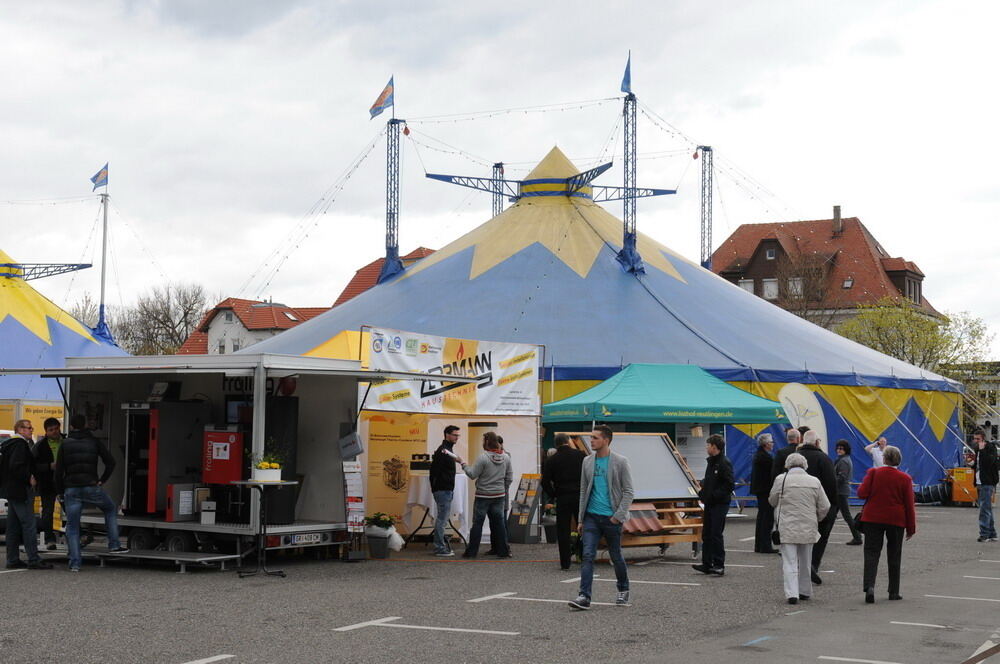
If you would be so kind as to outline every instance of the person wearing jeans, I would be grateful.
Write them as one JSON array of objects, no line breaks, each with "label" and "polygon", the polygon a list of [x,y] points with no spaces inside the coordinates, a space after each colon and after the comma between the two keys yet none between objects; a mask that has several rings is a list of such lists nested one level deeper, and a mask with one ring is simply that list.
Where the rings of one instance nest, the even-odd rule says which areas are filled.
[{"label": "person wearing jeans", "polygon": [[504,509],[508,487],[512,481],[513,473],[509,456],[503,453],[497,435],[491,431],[484,434],[484,453],[479,456],[473,464],[461,464],[466,476],[476,481],[473,522],[467,547],[463,554],[463,558],[477,558],[484,522],[489,517],[491,534],[495,539],[494,546],[502,547],[493,551],[500,558],[510,558],[511,554],[506,532]]},{"label": "person wearing jeans", "polygon": [[997,542],[997,534],[992,503],[998,481],[998,465],[996,444],[985,441],[985,432],[981,429],[977,429],[973,432],[972,441],[972,446],[974,453],[971,463],[974,472],[979,510],[979,542]]},{"label": "person wearing jeans", "polygon": [[[14,423],[15,435],[0,442],[0,497],[7,500],[8,511],[6,531],[6,569],[51,569],[53,565],[40,559],[37,548],[36,522],[33,508],[37,471],[31,450],[32,424],[29,420],[23,419]],[[27,563],[21,560],[19,550],[22,543],[27,555]]]},{"label": "person wearing jeans", "polygon": [[456,463],[462,463],[462,459],[452,450],[460,437],[460,427],[453,425],[445,426],[443,440],[433,455],[429,473],[429,479],[436,510],[436,514],[433,538],[434,542],[434,554],[439,557],[454,557],[445,531],[451,511],[455,483]]},{"label": "person wearing jeans", "polygon": [[120,542],[117,521],[117,507],[107,494],[98,486],[67,487],[63,493],[68,522],[66,530],[69,558],[69,566],[71,570],[79,570],[82,563],[80,540],[80,519],[85,503],[99,508],[103,512],[107,533],[109,551],[123,551]]},{"label": "person wearing jeans", "polygon": [[[80,517],[85,503],[99,507],[103,512],[107,531],[109,552],[120,553],[129,550],[120,545],[117,522],[117,507],[100,487],[111,477],[115,467],[115,461],[105,445],[94,437],[86,428],[86,417],[77,413],[70,420],[70,432],[61,445],[57,455],[54,481],[57,493],[64,497],[68,521],[66,531],[70,571],[79,572],[82,561],[80,551]],[[98,459],[104,462],[104,472],[98,477]]]},{"label": "person wearing jeans", "polygon": [[616,606],[629,606],[630,588],[626,564],[621,549],[621,536],[623,524],[630,518],[628,514],[634,495],[629,463],[626,457],[609,451],[614,432],[606,425],[596,425],[591,436],[591,449],[595,452],[584,459],[581,473],[579,509],[578,517],[583,529],[583,560],[578,598],[568,603],[570,607],[577,610],[588,610],[591,604],[594,564],[598,544],[602,536],[605,538],[616,575],[617,591]]}]

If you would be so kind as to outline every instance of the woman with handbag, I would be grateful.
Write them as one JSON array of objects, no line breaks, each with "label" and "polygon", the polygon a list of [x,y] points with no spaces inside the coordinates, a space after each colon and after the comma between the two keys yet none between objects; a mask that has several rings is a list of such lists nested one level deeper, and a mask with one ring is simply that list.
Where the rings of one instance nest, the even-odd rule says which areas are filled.
[{"label": "woman with handbag", "polygon": [[912,478],[906,473],[898,469],[901,459],[901,451],[893,446],[886,446],[883,451],[884,466],[869,469],[857,493],[859,497],[867,500],[857,518],[864,534],[864,579],[863,583],[866,603],[874,603],[874,587],[884,539],[887,543],[888,585],[888,599],[900,601],[901,554],[905,528],[905,539],[909,540],[916,532],[914,497]]},{"label": "woman with handbag", "polygon": [[769,495],[769,503],[775,507],[775,530],[771,540],[780,545],[784,590],[789,604],[797,604],[799,600],[809,600],[812,594],[811,563],[813,544],[820,539],[819,522],[827,516],[831,506],[819,479],[807,474],[807,459],[799,453],[791,453],[785,461],[786,472],[776,477]]}]

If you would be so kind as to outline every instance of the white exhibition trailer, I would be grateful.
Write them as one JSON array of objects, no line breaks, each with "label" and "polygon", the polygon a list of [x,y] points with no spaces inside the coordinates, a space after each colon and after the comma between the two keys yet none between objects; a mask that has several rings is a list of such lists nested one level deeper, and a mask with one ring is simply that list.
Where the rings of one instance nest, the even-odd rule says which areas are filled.
[{"label": "white exhibition trailer", "polygon": [[[300,483],[292,521],[267,527],[268,548],[335,545],[347,540],[343,474],[339,438],[356,426],[360,382],[429,379],[429,374],[362,370],[358,361],[266,354],[67,358],[66,367],[46,369],[0,369],[0,373],[27,373],[63,379],[68,413],[84,413],[100,424],[98,436],[104,439],[116,460],[116,470],[104,488],[117,503],[128,507],[129,477],[135,474],[135,458],[127,455],[129,409],[158,407],[155,394],[167,387],[165,403],[196,404],[206,424],[221,428],[231,421],[231,402],[240,400],[247,415],[252,406],[252,436],[244,443],[255,457],[265,452],[267,400],[274,397],[279,385],[287,392],[290,379],[294,379],[294,397],[297,401],[295,473]],[[127,509],[118,524],[133,548],[148,549],[159,547],[171,551],[245,551],[259,532],[260,501],[258,492],[232,486],[246,503],[240,518],[209,523],[194,520],[171,520],[159,510]],[[190,445],[201,445],[199,431],[197,442],[162,439],[157,453],[169,459],[173,445],[187,445],[186,458],[190,460]],[[100,514],[85,514],[82,521],[88,528],[104,526]],[[200,476],[202,469],[188,466],[175,471],[190,478]],[[453,382],[475,382],[474,378],[454,377]]]}]

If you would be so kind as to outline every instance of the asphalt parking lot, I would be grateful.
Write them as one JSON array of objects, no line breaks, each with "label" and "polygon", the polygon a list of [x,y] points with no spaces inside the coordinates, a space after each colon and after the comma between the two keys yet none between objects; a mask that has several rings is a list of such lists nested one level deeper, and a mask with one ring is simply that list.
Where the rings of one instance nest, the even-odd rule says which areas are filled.
[{"label": "asphalt parking lot", "polygon": [[674,546],[661,557],[655,548],[629,550],[632,607],[614,607],[613,573],[609,565],[599,565],[594,600],[591,612],[572,612],[565,603],[576,595],[579,567],[560,572],[554,545],[515,545],[513,561],[436,559],[420,543],[386,561],[348,563],[293,557],[275,560],[289,576],[239,579],[233,571],[200,570],[178,575],[173,567],[124,563],[102,568],[90,563],[78,574],[69,574],[63,562],[50,571],[0,572],[0,662],[94,662],[189,663],[458,661],[463,662],[573,662],[588,661],[673,662],[862,662],[886,664],[964,662],[992,642],[1000,642],[1000,544],[976,543],[976,511],[968,508],[918,507],[918,536],[904,545],[902,602],[886,602],[884,561],[875,605],[863,604],[860,547],[843,546],[849,537],[842,522],[835,529],[823,567],[823,580],[811,601],[789,606],[781,590],[779,557],[752,553],[753,509],[727,523],[727,576],[710,578],[692,571],[690,545]]}]

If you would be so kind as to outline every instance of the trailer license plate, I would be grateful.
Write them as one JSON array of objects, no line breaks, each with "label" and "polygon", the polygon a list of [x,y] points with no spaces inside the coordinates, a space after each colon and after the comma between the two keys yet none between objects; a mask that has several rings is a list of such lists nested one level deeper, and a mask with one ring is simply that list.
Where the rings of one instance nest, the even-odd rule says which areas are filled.
[{"label": "trailer license plate", "polygon": [[292,536],[292,544],[310,544],[322,542],[322,535],[319,533],[308,533],[306,534],[297,534]]}]

